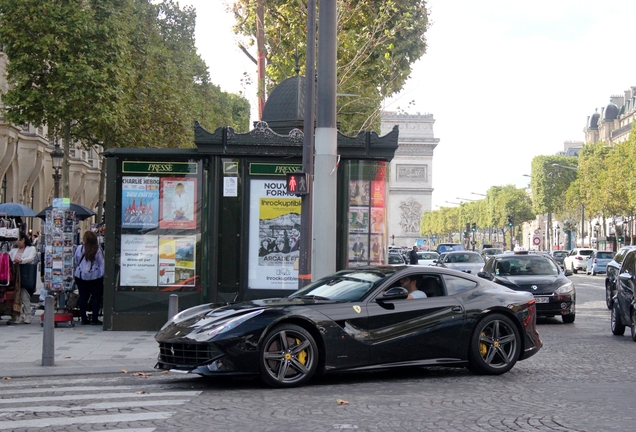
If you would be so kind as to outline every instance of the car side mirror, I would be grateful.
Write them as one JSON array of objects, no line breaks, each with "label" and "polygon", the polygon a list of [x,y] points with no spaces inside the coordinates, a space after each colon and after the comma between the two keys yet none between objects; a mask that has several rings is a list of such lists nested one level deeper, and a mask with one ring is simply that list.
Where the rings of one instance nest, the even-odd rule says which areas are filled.
[{"label": "car side mirror", "polygon": [[490,279],[489,275],[488,273],[484,271],[481,271],[477,273],[477,275],[478,277],[486,279]]},{"label": "car side mirror", "polygon": [[409,294],[405,288],[401,287],[392,287],[387,290],[384,294],[376,298],[376,302],[380,302],[406,299]]},{"label": "car side mirror", "polygon": [[566,277],[569,276],[573,275],[572,271],[569,269],[565,269],[564,273]]}]

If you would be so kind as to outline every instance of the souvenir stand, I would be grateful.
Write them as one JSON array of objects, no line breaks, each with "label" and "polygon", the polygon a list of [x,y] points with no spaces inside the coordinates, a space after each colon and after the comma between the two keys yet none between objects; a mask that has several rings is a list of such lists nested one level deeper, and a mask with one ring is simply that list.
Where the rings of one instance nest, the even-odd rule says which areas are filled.
[{"label": "souvenir stand", "polygon": [[[75,212],[70,210],[66,207],[54,207],[46,212],[44,231],[45,250],[44,269],[44,287],[49,295],[53,295],[55,299],[54,305],[55,309],[54,323],[68,322],[70,326],[74,326],[74,314],[66,306],[66,300],[73,289],[74,255],[74,237],[76,221]],[[40,321],[44,322],[43,314]]]},{"label": "souvenir stand", "polygon": [[15,222],[8,218],[5,213],[0,213],[0,316],[4,315],[11,316],[15,293],[13,282],[11,263],[9,256],[9,251],[17,239],[17,235],[14,231],[15,227]]}]

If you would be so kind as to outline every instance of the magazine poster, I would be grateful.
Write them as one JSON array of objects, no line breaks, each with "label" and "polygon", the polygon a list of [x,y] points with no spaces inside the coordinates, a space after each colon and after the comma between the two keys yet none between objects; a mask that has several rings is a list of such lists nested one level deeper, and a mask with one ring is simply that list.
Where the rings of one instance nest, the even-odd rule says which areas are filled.
[{"label": "magazine poster", "polygon": [[383,234],[372,234],[370,237],[370,261],[374,264],[380,264],[383,259],[383,249],[384,251],[383,242]]},{"label": "magazine poster", "polygon": [[287,289],[294,290],[298,289],[298,276],[297,263],[299,256],[301,199],[292,194],[287,193],[285,180],[256,180],[251,180],[249,228],[249,260],[248,283],[251,289]]},{"label": "magazine poster", "polygon": [[370,195],[369,186],[369,182],[361,180],[351,180],[349,183],[349,205],[369,205],[369,199]]},{"label": "magazine poster", "polygon": [[371,182],[371,206],[376,207],[385,207],[385,182],[376,180]]},{"label": "magazine poster", "polygon": [[159,224],[161,228],[175,228],[196,229],[196,212],[195,208],[196,198],[196,178],[188,178],[180,177],[178,178],[160,178],[160,187],[161,215]]},{"label": "magazine poster", "polygon": [[157,286],[157,276],[158,272],[157,268],[158,258],[158,236],[154,235],[127,235],[121,234],[121,261],[120,286]]},{"label": "magazine poster", "polygon": [[378,233],[376,234],[384,233],[385,221],[385,209],[383,208],[372,207],[370,212],[371,214],[371,233]]},{"label": "magazine poster", "polygon": [[174,285],[185,286],[195,286],[195,250],[196,236],[159,236],[159,257],[158,274],[159,286],[170,286]]},{"label": "magazine poster", "polygon": [[369,233],[369,209],[366,207],[350,207],[349,212],[349,233]]},{"label": "magazine poster", "polygon": [[348,251],[349,267],[354,267],[360,265],[366,265],[368,262],[368,239],[366,235],[362,235],[350,234],[348,241]]},{"label": "magazine poster", "polygon": [[159,201],[159,177],[146,177],[126,176],[122,178],[122,228],[156,228],[158,225]]}]

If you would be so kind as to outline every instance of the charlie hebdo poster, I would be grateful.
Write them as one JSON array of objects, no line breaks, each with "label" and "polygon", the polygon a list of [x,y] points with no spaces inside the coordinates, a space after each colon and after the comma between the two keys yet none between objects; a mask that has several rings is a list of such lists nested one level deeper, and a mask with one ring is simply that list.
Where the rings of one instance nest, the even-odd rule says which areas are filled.
[{"label": "charlie hebdo poster", "polygon": [[253,289],[291,289],[296,290],[298,286],[298,270],[297,261],[299,257],[301,199],[287,193],[285,180],[267,180],[253,179],[250,184],[250,223],[249,246],[249,270],[248,279],[249,287]]}]

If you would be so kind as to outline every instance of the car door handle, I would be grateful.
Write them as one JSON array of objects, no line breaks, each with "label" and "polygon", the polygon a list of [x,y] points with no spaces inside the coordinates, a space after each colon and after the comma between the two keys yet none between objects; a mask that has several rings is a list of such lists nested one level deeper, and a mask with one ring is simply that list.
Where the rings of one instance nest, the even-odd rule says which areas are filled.
[{"label": "car door handle", "polygon": [[454,308],[453,306],[451,310],[454,312],[460,312],[462,311],[462,307],[460,306],[455,306]]}]

